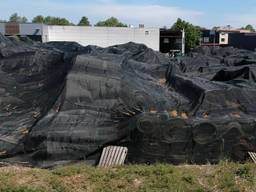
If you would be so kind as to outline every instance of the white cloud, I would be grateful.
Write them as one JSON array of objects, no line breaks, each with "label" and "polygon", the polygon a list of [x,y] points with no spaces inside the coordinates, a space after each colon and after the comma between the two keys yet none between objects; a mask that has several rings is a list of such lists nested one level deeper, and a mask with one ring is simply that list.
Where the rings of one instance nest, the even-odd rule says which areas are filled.
[{"label": "white cloud", "polygon": [[187,20],[194,21],[203,14],[197,11],[182,9],[178,7],[167,6],[155,5],[128,5],[112,4],[109,5],[92,5],[88,7],[87,13],[94,16],[103,17],[107,17],[114,16],[123,20],[124,20],[130,24],[136,24],[143,23],[149,26],[157,26],[170,25],[179,17]]}]

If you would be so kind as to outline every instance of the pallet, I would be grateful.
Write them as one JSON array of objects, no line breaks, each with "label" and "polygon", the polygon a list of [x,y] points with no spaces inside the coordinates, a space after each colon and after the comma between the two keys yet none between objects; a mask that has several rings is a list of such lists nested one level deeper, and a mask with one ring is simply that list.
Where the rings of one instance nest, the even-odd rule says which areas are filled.
[{"label": "pallet", "polygon": [[256,153],[252,152],[248,152],[248,153],[253,161],[255,164],[256,162]]},{"label": "pallet", "polygon": [[113,146],[109,146],[104,148],[99,162],[98,167],[103,167],[105,168],[114,166],[119,165],[123,165],[127,155],[128,150],[127,147]]}]

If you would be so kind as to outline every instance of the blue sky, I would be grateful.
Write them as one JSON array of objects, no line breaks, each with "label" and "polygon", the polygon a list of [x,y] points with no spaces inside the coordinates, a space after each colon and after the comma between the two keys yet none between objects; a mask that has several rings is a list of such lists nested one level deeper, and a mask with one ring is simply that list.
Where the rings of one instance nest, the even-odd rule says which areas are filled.
[{"label": "blue sky", "polygon": [[179,17],[201,26],[208,27],[230,25],[236,27],[240,27],[249,23],[256,27],[256,0],[146,0],[67,0],[0,0],[0,19],[4,19],[7,20],[12,13],[16,12],[20,15],[25,16],[30,19],[39,14],[47,16],[48,15],[66,17],[74,23],[77,23],[82,16],[87,16],[93,24],[100,20],[113,16],[128,24],[136,26],[141,23],[145,24],[148,27],[154,27],[171,26],[175,21]]}]

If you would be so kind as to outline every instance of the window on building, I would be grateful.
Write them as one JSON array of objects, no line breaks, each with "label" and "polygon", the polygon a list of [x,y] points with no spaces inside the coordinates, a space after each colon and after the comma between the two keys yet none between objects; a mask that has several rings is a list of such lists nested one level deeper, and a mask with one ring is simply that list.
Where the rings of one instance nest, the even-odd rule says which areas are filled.
[{"label": "window on building", "polygon": [[203,40],[204,43],[209,43],[209,37],[204,37]]},{"label": "window on building", "polygon": [[182,43],[182,39],[176,39],[175,42],[177,44],[181,44]]},{"label": "window on building", "polygon": [[225,42],[226,39],[225,38],[221,38],[221,42]]},{"label": "window on building", "polygon": [[168,44],[169,43],[169,39],[168,38],[164,38],[163,43]]}]

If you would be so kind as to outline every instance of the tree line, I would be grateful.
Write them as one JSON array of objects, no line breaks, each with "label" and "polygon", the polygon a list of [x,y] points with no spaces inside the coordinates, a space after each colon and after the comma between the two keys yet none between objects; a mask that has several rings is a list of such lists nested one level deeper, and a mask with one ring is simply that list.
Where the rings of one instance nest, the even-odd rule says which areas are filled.
[{"label": "tree line", "polygon": [[[41,15],[38,15],[33,18],[31,22],[33,23],[37,23],[51,25],[67,25],[76,26],[74,25],[81,26],[92,26],[89,20],[86,16],[83,16],[77,24],[75,24],[69,21],[68,19],[60,17],[48,16],[45,17]],[[107,19],[106,20],[97,22],[94,26],[98,26],[117,27],[128,27],[128,25],[121,22],[116,18],[115,17],[111,17]],[[23,23],[28,23],[28,19],[24,16],[20,16],[16,13],[15,13],[11,15],[8,21],[8,22]],[[4,21],[2,20],[0,20],[0,21]]]}]

